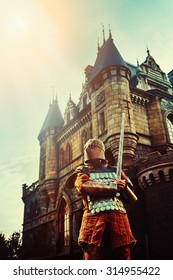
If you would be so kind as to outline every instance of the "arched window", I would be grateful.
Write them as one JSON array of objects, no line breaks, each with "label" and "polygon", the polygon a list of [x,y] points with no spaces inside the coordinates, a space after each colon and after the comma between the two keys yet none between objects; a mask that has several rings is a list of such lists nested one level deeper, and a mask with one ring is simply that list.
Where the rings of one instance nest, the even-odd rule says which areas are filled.
[{"label": "arched window", "polygon": [[40,179],[44,179],[45,177],[45,157],[43,158],[41,158],[40,165]]},{"label": "arched window", "polygon": [[62,248],[62,246],[64,247],[69,246],[70,240],[70,230],[69,219],[69,215],[70,211],[68,205],[65,200],[64,197],[61,202],[61,204],[59,209],[58,218],[59,216],[58,223],[58,227],[59,243]]},{"label": "arched window", "polygon": [[105,123],[105,115],[104,111],[102,111],[99,116],[99,121],[100,129],[100,133],[106,132],[105,131],[106,126]]},{"label": "arched window", "polygon": [[169,114],[167,118],[166,119],[167,126],[168,130],[169,138],[170,142],[173,143],[173,114]]},{"label": "arched window", "polygon": [[64,151],[62,148],[60,151],[60,167],[61,169],[64,165]]},{"label": "arched window", "polygon": [[71,145],[68,143],[66,147],[66,164],[70,163],[70,162],[72,159],[72,152]]},{"label": "arched window", "polygon": [[147,187],[149,185],[145,176],[143,176],[142,179],[144,186]]},{"label": "arched window", "polygon": [[67,203],[66,206],[64,208],[64,246],[68,246],[69,244],[69,239],[70,241],[69,236],[69,209]]},{"label": "arched window", "polygon": [[164,173],[161,169],[158,173],[160,181],[161,182],[165,182],[165,178]]},{"label": "arched window", "polygon": [[156,183],[155,180],[154,174],[152,173],[150,173],[149,176],[150,181],[152,184],[153,185]]}]

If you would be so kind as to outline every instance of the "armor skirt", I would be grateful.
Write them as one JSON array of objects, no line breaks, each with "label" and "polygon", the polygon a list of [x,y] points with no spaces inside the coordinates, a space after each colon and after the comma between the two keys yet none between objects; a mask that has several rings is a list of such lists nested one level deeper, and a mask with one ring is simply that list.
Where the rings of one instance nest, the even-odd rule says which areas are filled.
[{"label": "armor skirt", "polygon": [[122,213],[113,211],[101,213],[97,215],[92,215],[94,216],[89,215],[87,210],[84,211],[83,217],[78,240],[79,245],[89,244],[93,244],[99,246],[101,245],[102,239],[106,226],[109,226],[111,237],[110,235],[112,249],[116,248],[117,247],[128,245],[135,245],[136,241],[132,233],[127,215],[126,213]]}]

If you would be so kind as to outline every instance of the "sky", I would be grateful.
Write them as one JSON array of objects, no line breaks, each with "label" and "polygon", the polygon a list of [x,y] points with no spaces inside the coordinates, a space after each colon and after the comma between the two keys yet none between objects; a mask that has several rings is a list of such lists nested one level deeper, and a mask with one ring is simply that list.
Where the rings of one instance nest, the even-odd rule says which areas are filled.
[{"label": "sky", "polygon": [[135,64],[143,62],[147,55],[147,46],[152,56],[166,74],[173,69],[173,38],[172,33],[173,19],[172,15],[173,5],[172,0],[67,0],[0,0],[0,230],[8,239],[14,231],[22,230],[24,204],[22,200],[22,184],[30,185],[38,180],[39,158],[39,144],[37,137],[45,118],[53,98],[57,96],[60,109],[63,115],[70,95],[75,103],[78,103],[84,80],[84,70],[88,64],[93,65],[96,58],[98,41],[102,46],[102,24],[105,30],[105,35],[107,39],[110,26],[115,44],[125,61]]}]

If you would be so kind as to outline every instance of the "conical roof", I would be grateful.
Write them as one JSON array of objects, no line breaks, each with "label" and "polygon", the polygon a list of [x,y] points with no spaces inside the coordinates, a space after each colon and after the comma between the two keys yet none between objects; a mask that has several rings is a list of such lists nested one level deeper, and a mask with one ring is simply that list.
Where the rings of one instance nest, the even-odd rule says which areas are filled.
[{"label": "conical roof", "polygon": [[88,81],[90,82],[91,81],[103,70],[108,67],[113,66],[124,66],[128,68],[125,62],[115,45],[111,36],[109,36],[109,38],[104,42],[103,46],[98,49],[98,53],[97,56],[93,69],[90,74],[89,77]]},{"label": "conical roof", "polygon": [[50,103],[50,107],[44,122],[41,129],[39,133],[39,135],[46,129],[52,127],[60,127],[61,129],[62,125],[63,127],[64,121],[56,98],[55,101],[54,99],[51,105]]}]

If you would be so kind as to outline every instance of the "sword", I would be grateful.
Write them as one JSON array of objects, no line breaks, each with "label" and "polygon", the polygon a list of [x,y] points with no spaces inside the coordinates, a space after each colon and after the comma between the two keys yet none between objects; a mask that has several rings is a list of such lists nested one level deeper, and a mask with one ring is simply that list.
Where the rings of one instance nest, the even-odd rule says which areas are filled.
[{"label": "sword", "polygon": [[[123,154],[123,150],[124,134],[124,124],[125,114],[123,111],[122,116],[122,121],[120,134],[119,147],[117,163],[117,179],[121,179],[122,164]],[[137,197],[131,189],[130,187],[126,186],[125,189],[124,189],[129,196],[133,201],[137,201],[138,199]],[[129,178],[127,176],[127,183],[131,184],[133,187],[133,185]]]}]

